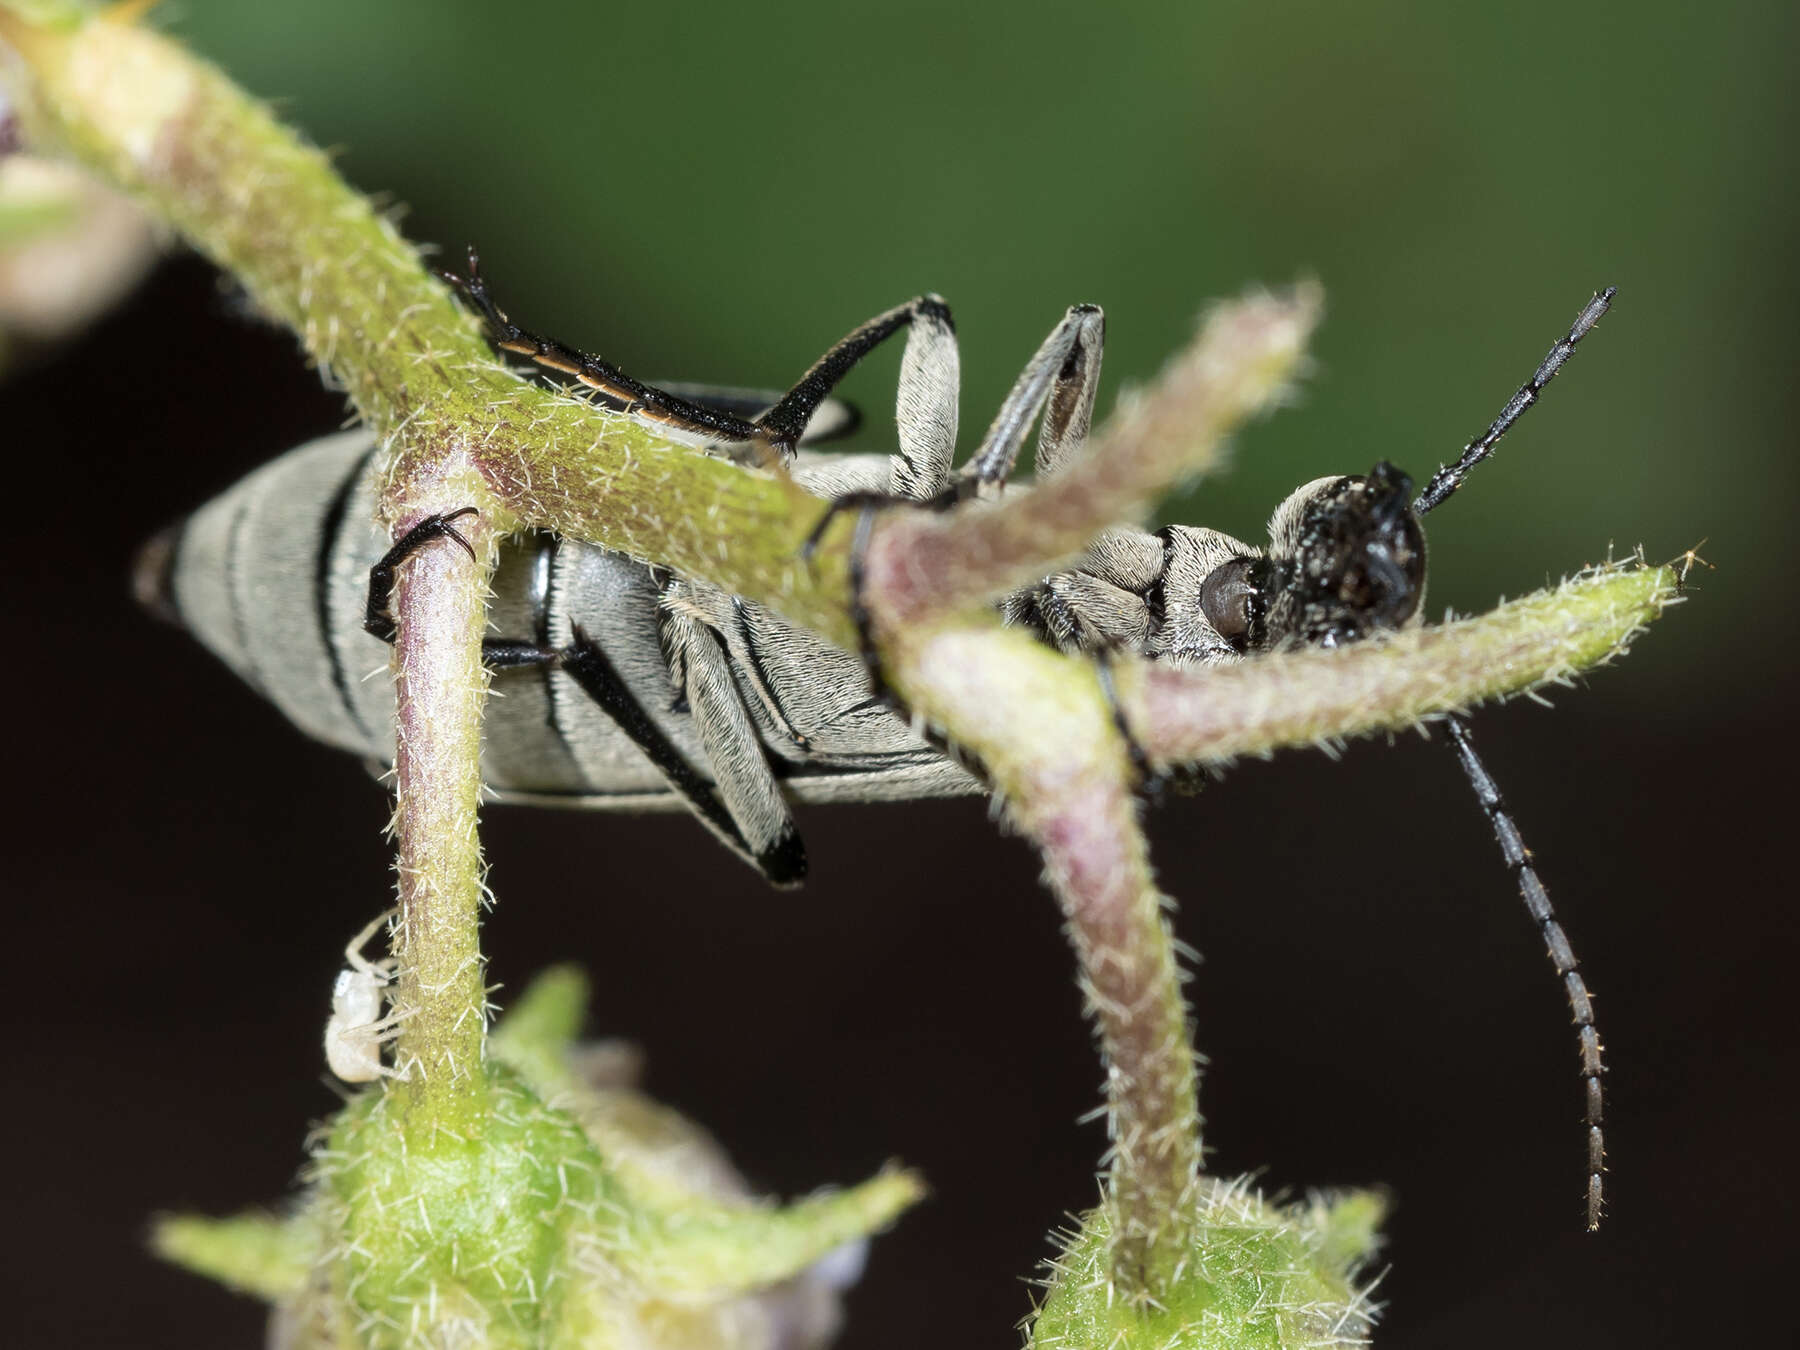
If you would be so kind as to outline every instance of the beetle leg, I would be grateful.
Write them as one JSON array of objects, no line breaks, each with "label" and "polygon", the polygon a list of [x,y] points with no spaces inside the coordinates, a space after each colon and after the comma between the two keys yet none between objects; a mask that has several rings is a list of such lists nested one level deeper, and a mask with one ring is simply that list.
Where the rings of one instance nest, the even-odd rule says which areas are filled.
[{"label": "beetle leg", "polygon": [[1105,332],[1104,312],[1095,305],[1074,306],[1064,324],[1078,319],[1072,343],[1050,390],[1041,421],[1034,468],[1037,480],[1044,481],[1055,475],[1082,449],[1089,433],[1101,369]]},{"label": "beetle leg", "polygon": [[[1116,729],[1124,742],[1138,789],[1154,800],[1161,796],[1164,780],[1153,768],[1150,757],[1136,736],[1118,698],[1111,664],[1118,651],[1134,649],[1130,640],[1113,636],[1085,621],[1063,588],[1080,582],[1080,574],[1060,574],[1010,598],[1002,613],[1008,623],[1019,623],[1039,631],[1048,642],[1067,655],[1088,653],[1092,656],[1103,695]],[[1142,599],[1120,592],[1115,599],[1125,602],[1136,601],[1141,609]]]},{"label": "beetle leg", "polygon": [[902,449],[892,462],[890,492],[848,492],[833,499],[803,544],[802,557],[810,557],[831,522],[840,511],[912,503],[945,510],[989,484],[1003,483],[1013,468],[1031,422],[1043,411],[1038,453],[1047,473],[1056,471],[1081,448],[1090,425],[1104,341],[1104,313],[1095,305],[1072,306],[1024,369],[998,412],[980,448],[952,482],[949,470],[955,435],[956,349],[946,310],[942,316],[946,331],[934,334],[931,322],[915,324],[903,366],[897,409]]},{"label": "beetle leg", "polygon": [[[1104,314],[1096,305],[1072,306],[1021,373],[976,453],[952,482],[947,471],[955,432],[953,332],[947,347],[936,345],[920,324],[909,342],[897,410],[902,432],[902,452],[892,463],[893,492],[851,492],[833,499],[802,546],[802,558],[810,558],[836,514],[853,509],[860,513],[850,553],[851,613],[873,692],[895,702],[881,674],[863,591],[866,553],[876,508],[908,502],[942,510],[1009,476],[1032,420],[1043,412],[1039,449],[1052,473],[1078,451],[1090,425],[1104,339]],[[915,445],[931,452],[922,460],[908,453],[908,425],[915,427]]]},{"label": "beetle leg", "polygon": [[527,640],[500,638],[484,638],[482,645],[482,662],[489,671],[537,669],[556,665],[561,655],[555,650]]},{"label": "beetle leg", "polygon": [[1142,651],[1150,635],[1150,616],[1142,595],[1120,587],[1086,570],[1056,573],[1036,584],[1006,596],[1000,605],[1004,621],[1031,629],[1065,654],[1111,650]]},{"label": "beetle leg", "polygon": [[[393,643],[397,634],[390,606],[399,565],[425,545],[438,538],[452,539],[474,558],[473,549],[452,524],[455,520],[476,514],[476,507],[467,507],[448,514],[428,516],[399,539],[370,572],[364,629],[384,642]],[[491,671],[536,668],[556,664],[560,653],[540,643],[522,639],[484,638],[482,646],[483,664]]]},{"label": "beetle leg", "polygon": [[[657,387],[667,393],[714,410],[733,414],[753,422],[772,408],[786,395],[784,390],[754,389],[687,381],[661,381]],[[820,402],[804,425],[797,444],[806,447],[848,437],[858,430],[862,423],[862,412],[855,404],[830,396]]]},{"label": "beetle leg", "polygon": [[786,800],[776,780],[765,749],[740,695],[727,652],[710,628],[691,614],[673,610],[664,612],[664,636],[671,667],[685,693],[721,802],[737,827],[752,859],[773,885],[796,885],[806,876],[806,854]]},{"label": "beetle leg", "polygon": [[909,329],[897,403],[901,453],[928,496],[942,486],[941,479],[947,472],[956,432],[956,394],[959,372],[954,324],[948,305],[939,297],[927,293],[866,321],[829,348],[776,404],[755,421],[759,429],[775,445],[792,447],[823,399],[864,356],[903,327]]},{"label": "beetle leg", "polygon": [[1039,449],[1042,475],[1052,473],[1068,461],[1085,439],[1097,387],[1104,336],[1104,314],[1097,305],[1073,305],[1021,372],[976,452],[960,471],[956,485],[959,496],[974,496],[983,486],[1003,484],[1012,472],[1032,420],[1043,410]]},{"label": "beetle leg", "polygon": [[797,884],[805,872],[804,855],[796,835],[788,845],[778,836],[765,842],[761,852],[753,846],[719,793],[650,718],[603,649],[576,624],[572,642],[559,654],[560,667],[639,749],[706,827],[735,853],[756,865],[776,884]]},{"label": "beetle leg", "polygon": [[948,487],[958,431],[960,360],[953,320],[947,306],[935,297],[923,297],[910,329],[900,371],[895,404],[898,453],[889,460],[888,489],[896,498],[926,503],[941,496]]},{"label": "beetle leg", "polygon": [[366,631],[390,645],[395,639],[397,631],[391,611],[391,603],[399,566],[421,547],[436,539],[449,538],[475,559],[473,548],[453,526],[455,520],[477,514],[476,507],[466,507],[447,514],[427,516],[404,534],[370,570],[364,625]]},{"label": "beetle leg", "polygon": [[1096,653],[1095,664],[1103,695],[1110,711],[1115,727],[1123,740],[1136,782],[1137,790],[1155,802],[1161,798],[1166,779],[1156,771],[1147,752],[1133,731],[1118,697],[1112,670],[1113,651],[1109,648]]}]

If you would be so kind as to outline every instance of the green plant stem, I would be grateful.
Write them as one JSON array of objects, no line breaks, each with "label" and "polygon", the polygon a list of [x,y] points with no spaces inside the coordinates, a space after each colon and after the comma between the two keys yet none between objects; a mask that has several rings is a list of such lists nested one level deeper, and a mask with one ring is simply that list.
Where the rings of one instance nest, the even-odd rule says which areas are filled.
[{"label": "green plant stem", "polygon": [[1680,581],[1674,569],[1631,563],[1594,568],[1553,587],[1502,605],[1490,613],[1338,649],[1277,654],[1239,665],[1184,672],[1141,661],[1116,665],[1120,704],[1141,745],[1159,767],[1222,765],[1235,757],[1413,726],[1423,718],[1558,683],[1624,655],[1633,639],[1680,597]]},{"label": "green plant stem", "polygon": [[[404,1127],[415,1146],[429,1146],[442,1131],[462,1141],[481,1130],[488,1081],[482,1071],[487,1009],[483,962],[478,943],[482,867],[477,827],[482,706],[488,685],[481,655],[486,593],[498,542],[486,515],[457,522],[480,562],[444,540],[420,550],[402,571],[396,594],[396,864],[399,898],[397,1010],[405,1016],[395,1054],[409,1095]],[[480,495],[479,479],[466,472],[436,485],[440,511]]]},{"label": "green plant stem", "polygon": [[1080,967],[1082,991],[1095,1024],[1105,1069],[1111,1155],[1105,1193],[1111,1220],[1110,1276],[1123,1299],[1156,1301],[1187,1260],[1198,1210],[1192,1200],[1202,1162],[1195,1056],[1164,899],[1154,883],[1131,784],[1133,770],[1092,666],[1075,666],[1021,633],[946,624],[935,630],[904,629],[890,649],[896,678],[922,700],[915,710],[959,731],[958,744],[984,765],[1013,822],[1039,846]]}]

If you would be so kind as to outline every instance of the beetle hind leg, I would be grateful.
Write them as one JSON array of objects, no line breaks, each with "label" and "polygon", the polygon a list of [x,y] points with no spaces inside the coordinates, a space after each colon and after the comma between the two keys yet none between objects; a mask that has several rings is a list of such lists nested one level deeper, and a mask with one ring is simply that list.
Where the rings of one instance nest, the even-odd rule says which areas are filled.
[{"label": "beetle hind leg", "polygon": [[866,321],[829,348],[776,404],[756,420],[759,428],[776,444],[794,445],[820,403],[863,357],[904,327],[908,333],[895,409],[902,453],[895,460],[896,489],[914,500],[940,490],[954,450],[960,368],[953,319],[948,304],[939,296],[925,293]]}]

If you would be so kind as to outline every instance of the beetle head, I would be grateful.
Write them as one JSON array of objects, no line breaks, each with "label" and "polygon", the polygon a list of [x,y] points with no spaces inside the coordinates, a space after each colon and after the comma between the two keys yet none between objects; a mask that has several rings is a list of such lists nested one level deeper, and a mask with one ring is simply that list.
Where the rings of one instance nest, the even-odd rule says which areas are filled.
[{"label": "beetle head", "polygon": [[1383,460],[1366,475],[1320,478],[1297,489],[1278,508],[1270,521],[1270,549],[1266,555],[1235,549],[1209,560],[1198,588],[1198,612],[1213,632],[1239,654],[1292,645],[1332,647],[1406,624],[1418,611],[1424,592],[1426,550],[1422,529],[1411,502],[1411,479]]},{"label": "beetle head", "polygon": [[1366,475],[1317,480],[1298,489],[1277,509],[1271,521],[1264,645],[1272,647],[1291,640],[1302,645],[1332,647],[1406,624],[1420,608],[1425,584],[1426,547],[1422,528],[1411,504],[1411,479],[1384,460]]}]

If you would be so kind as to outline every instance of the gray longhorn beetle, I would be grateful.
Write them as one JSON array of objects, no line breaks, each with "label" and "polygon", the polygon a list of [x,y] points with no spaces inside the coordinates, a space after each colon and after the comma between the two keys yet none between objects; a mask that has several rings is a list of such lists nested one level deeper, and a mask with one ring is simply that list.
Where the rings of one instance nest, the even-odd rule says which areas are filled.
[{"label": "gray longhorn beetle", "polygon": [[[486,716],[483,779],[496,800],[620,810],[686,809],[777,887],[798,884],[807,868],[789,802],[895,800],[983,792],[981,781],[916,732],[871,680],[865,662],[741,596],[606,549],[533,531],[507,540],[495,575],[485,658],[498,675]],[[1411,479],[1384,460],[1365,475],[1320,478],[1295,489],[1272,514],[1267,551],[1207,528],[1111,526],[1077,564],[1002,599],[1002,616],[1066,652],[1128,652],[1185,666],[1232,662],[1282,646],[1334,646],[1420,622],[1427,553],[1420,518],[1447,500],[1553,378],[1611,305],[1612,287],[1594,296],[1494,421],[1413,498]],[[471,247],[467,276],[441,273],[483,317],[495,346],[587,385],[604,405],[719,453],[778,453],[802,487],[837,506],[863,506],[889,501],[943,507],[1001,489],[1036,419],[1038,476],[1049,479],[1081,453],[1090,425],[1103,348],[1104,314],[1092,304],[1071,307],[1021,373],[972,457],[954,473],[960,361],[951,313],[941,298],[926,294],[865,322],[828,350],[785,394],[639,382],[607,361],[517,328],[492,300]],[[468,548],[451,515],[427,518],[391,545],[372,522],[382,463],[372,434],[362,429],[315,440],[264,466],[145,547],[135,579],[140,599],[180,623],[310,735],[386,765],[393,751],[392,686],[367,674],[385,669],[394,627],[388,607],[398,565],[434,539]],[[1588,1226],[1597,1226],[1602,1208],[1602,1053],[1585,982],[1512,817],[1474,749],[1466,720],[1446,717],[1449,737],[1564,985],[1578,1031],[1588,1134]],[[897,391],[898,454],[821,456],[805,447],[848,430],[857,415],[829,394],[864,354],[903,328],[907,336]]]}]

